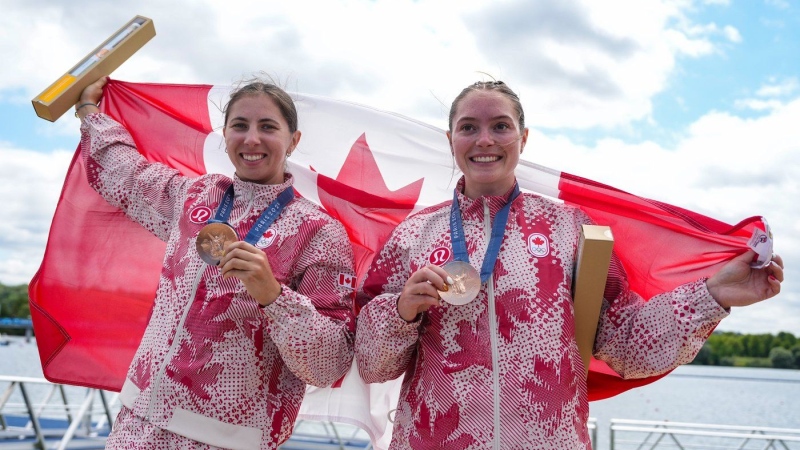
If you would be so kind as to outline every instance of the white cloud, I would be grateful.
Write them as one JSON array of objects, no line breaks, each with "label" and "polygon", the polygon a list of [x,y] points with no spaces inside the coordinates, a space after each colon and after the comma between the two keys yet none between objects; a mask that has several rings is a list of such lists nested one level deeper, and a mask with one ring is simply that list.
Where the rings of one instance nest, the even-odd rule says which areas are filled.
[{"label": "white cloud", "polygon": [[794,94],[800,86],[796,77],[781,79],[769,79],[770,83],[759,88],[756,92],[756,96],[761,98],[749,98],[739,99],[734,102],[734,108],[749,110],[760,112],[774,110],[782,107],[785,103],[778,98],[785,98]]},{"label": "white cloud", "polygon": [[782,255],[786,264],[786,278],[779,296],[760,305],[739,310],[723,322],[720,328],[745,332],[771,332],[786,330],[800,335],[800,323],[795,319],[800,311],[800,269],[796,263],[800,258],[800,221],[796,201],[800,196],[800,126],[800,98],[795,100],[756,119],[744,119],[725,113],[712,112],[697,120],[674,148],[668,149],[651,142],[633,145],[614,139],[602,140],[592,147],[577,145],[565,137],[549,138],[533,131],[523,158],[546,166],[587,177],[639,195],[673,204],[734,224],[753,215],[763,215],[771,224],[775,237],[776,251]]},{"label": "white cloud", "polygon": [[800,86],[797,77],[792,77],[779,80],[772,79],[770,84],[761,87],[756,94],[762,97],[781,97],[790,95],[797,91]]},{"label": "white cloud", "polygon": [[731,26],[724,26],[723,29],[723,33],[726,38],[731,42],[736,43],[742,43],[742,37],[739,31],[735,27]]},{"label": "white cloud", "polygon": [[747,109],[757,111],[763,111],[772,110],[781,107],[783,103],[778,100],[771,100],[747,99],[739,100],[734,102],[734,106],[738,109]]},{"label": "white cloud", "polygon": [[153,18],[158,35],[112,75],[129,81],[227,83],[259,70],[278,74],[298,90],[370,104],[442,125],[450,102],[462,87],[482,77],[481,71],[506,80],[526,98],[533,99],[528,114],[537,126],[582,128],[620,126],[651,114],[651,98],[664,89],[678,53],[697,57],[714,52],[713,27],[694,26],[683,15],[690,3],[654,0],[618,0],[600,3],[587,1],[533,3],[516,0],[488,4],[475,0],[463,0],[456,9],[436,1],[365,2],[356,0],[273,2],[267,10],[259,1],[241,1],[232,5],[210,1],[139,1],[136,5],[116,4],[112,7],[99,0],[87,0],[80,11],[95,10],[91,15],[79,13],[65,4],[43,0],[11,0],[12,6],[0,18],[0,27],[11,36],[33,36],[22,44],[11,39],[0,42],[0,51],[9,60],[22,62],[16,70],[0,73],[0,86],[20,89],[32,98],[135,14]]},{"label": "white cloud", "polygon": [[59,150],[45,154],[19,149],[0,143],[0,152],[2,159],[0,166],[0,207],[4,212],[4,218],[0,223],[0,282],[7,284],[19,284],[28,283],[41,262],[50,225],[69,163],[72,157],[73,151]]}]

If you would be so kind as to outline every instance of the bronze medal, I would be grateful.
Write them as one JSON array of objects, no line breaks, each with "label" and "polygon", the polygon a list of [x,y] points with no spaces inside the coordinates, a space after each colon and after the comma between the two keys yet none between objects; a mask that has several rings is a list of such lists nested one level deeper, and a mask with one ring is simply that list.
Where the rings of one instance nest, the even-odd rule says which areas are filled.
[{"label": "bronze medal", "polygon": [[218,265],[221,259],[224,255],[224,248],[228,243],[235,242],[239,240],[235,230],[229,224],[219,222],[209,224],[203,227],[198,234],[196,241],[196,245],[197,251],[203,261],[211,265]]},{"label": "bronze medal", "polygon": [[468,263],[461,261],[452,261],[443,266],[443,268],[453,280],[453,284],[450,284],[447,291],[439,291],[440,297],[446,302],[453,305],[463,305],[469,303],[477,297],[481,287],[480,276],[476,269]]}]

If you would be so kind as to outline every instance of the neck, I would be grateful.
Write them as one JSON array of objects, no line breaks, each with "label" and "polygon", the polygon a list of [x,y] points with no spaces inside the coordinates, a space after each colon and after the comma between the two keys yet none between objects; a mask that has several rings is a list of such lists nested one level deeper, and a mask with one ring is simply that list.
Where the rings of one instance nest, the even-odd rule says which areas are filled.
[{"label": "neck", "polygon": [[508,181],[493,183],[485,185],[481,184],[471,183],[466,179],[464,185],[463,194],[467,197],[473,200],[483,196],[502,196],[508,193],[513,187],[516,181],[514,177]]},{"label": "neck", "polygon": [[240,180],[244,182],[252,183],[262,185],[279,185],[285,183],[287,178],[286,173],[283,174],[280,178],[273,180],[254,180],[241,177],[237,172],[233,174]]}]

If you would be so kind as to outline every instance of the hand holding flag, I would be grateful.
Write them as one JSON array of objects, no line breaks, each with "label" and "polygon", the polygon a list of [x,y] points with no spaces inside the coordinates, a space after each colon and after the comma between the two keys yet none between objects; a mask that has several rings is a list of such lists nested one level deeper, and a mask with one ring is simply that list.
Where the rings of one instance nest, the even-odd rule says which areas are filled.
[{"label": "hand holding flag", "polygon": [[756,255],[755,251],[751,250],[735,258],[725,265],[707,281],[708,290],[721,306],[725,308],[747,306],[773,297],[780,292],[780,284],[783,280],[783,259],[778,255],[772,255],[771,261],[762,268],[752,268],[752,261]]}]

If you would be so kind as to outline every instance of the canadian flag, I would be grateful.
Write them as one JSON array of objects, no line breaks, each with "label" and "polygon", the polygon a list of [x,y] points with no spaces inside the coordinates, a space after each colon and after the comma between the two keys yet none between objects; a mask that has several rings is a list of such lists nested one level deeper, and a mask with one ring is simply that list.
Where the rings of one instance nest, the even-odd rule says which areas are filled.
[{"label": "canadian flag", "polygon": [[[44,374],[50,381],[119,390],[148,319],[166,245],[112,207],[88,186],[81,158],[77,151],[69,170],[54,218],[42,265],[30,284],[31,311]],[[339,281],[354,287],[393,228],[413,211],[450,199],[457,178],[444,131],[414,120],[366,106],[309,95],[293,94],[298,110],[302,140],[289,161],[298,194],[321,205],[345,225],[356,255],[356,277]],[[629,276],[632,288],[646,298],[715,272],[721,264],[748,249],[748,239],[768,229],[762,217],[752,217],[732,226],[686,210],[637,196],[583,178],[522,161],[516,172],[521,188],[580,206],[599,224],[610,225],[615,237],[615,250]],[[217,171],[229,175],[235,172],[224,151],[221,109],[229,97],[230,86],[143,84],[111,80],[106,87],[101,109],[127,127],[144,157],[173,166],[189,177]],[[371,435],[375,448],[386,448],[392,431],[387,416],[396,403],[400,380],[377,385],[364,385],[354,368],[336,388],[308,388],[299,418],[345,422],[359,426]],[[589,400],[602,399],[657,379],[623,380],[600,361],[591,360],[588,382]],[[662,243],[654,252],[652,242]]]},{"label": "canadian flag", "polygon": [[357,285],[357,279],[353,274],[339,273],[338,283],[340,286],[347,287],[351,289],[356,289]]}]

